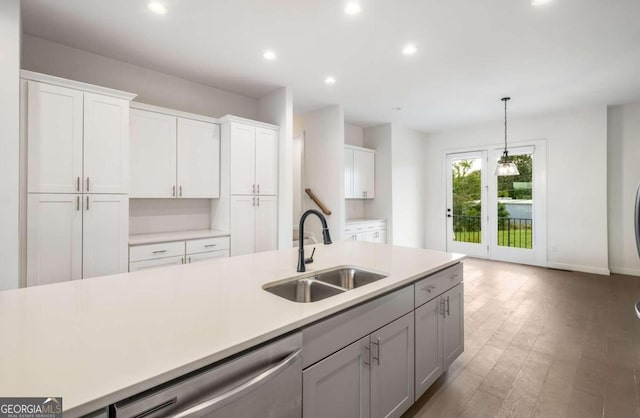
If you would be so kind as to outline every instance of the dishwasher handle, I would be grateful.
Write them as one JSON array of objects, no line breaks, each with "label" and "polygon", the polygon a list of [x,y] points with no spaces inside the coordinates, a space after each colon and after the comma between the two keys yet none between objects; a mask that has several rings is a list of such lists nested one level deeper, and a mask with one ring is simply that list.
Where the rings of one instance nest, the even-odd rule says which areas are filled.
[{"label": "dishwasher handle", "polygon": [[172,418],[185,418],[193,414],[197,414],[201,416],[203,412],[209,409],[221,407],[238,399],[255,389],[255,387],[266,383],[277,376],[296,361],[299,357],[301,353],[301,349],[299,349],[289,355],[280,362],[268,369],[253,377],[246,382],[224,393],[202,402],[188,409],[172,415]]}]

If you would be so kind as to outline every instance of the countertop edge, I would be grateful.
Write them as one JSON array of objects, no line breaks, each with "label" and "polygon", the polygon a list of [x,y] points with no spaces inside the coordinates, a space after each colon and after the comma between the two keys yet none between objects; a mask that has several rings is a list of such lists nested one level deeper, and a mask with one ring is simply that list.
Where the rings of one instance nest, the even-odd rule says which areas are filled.
[{"label": "countertop edge", "polygon": [[230,357],[248,350],[258,345],[263,344],[331,316],[408,285],[437,272],[459,263],[466,259],[465,255],[451,253],[457,257],[435,267],[395,282],[383,288],[378,289],[350,300],[340,305],[334,306],[316,314],[284,325],[267,333],[259,335],[197,360],[183,365],[156,376],[139,382],[83,404],[77,405],[67,410],[63,409],[65,417],[78,417],[89,414],[122,400],[207,366],[212,365]]}]

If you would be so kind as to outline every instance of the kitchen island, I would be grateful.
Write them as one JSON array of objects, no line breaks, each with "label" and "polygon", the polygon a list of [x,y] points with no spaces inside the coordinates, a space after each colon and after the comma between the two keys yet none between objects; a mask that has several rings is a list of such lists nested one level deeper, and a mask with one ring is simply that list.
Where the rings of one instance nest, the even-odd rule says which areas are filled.
[{"label": "kitchen island", "polygon": [[339,266],[354,266],[386,274],[386,278],[313,303],[293,303],[264,290],[264,284],[303,274],[296,272],[297,252],[295,248],[217,260],[10,291],[0,292],[0,335],[4,336],[0,349],[0,395],[5,396],[62,396],[65,416],[83,415],[296,330],[415,282],[428,275],[459,263],[463,255],[361,242],[344,241],[328,246],[317,245],[314,263],[307,265],[307,273]]}]

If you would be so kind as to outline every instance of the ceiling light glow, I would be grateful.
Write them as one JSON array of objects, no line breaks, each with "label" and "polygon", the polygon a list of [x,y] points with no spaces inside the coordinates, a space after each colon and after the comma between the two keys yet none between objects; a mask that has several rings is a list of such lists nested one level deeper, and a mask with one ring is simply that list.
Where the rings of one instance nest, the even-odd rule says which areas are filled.
[{"label": "ceiling light glow", "polygon": [[531,4],[534,6],[539,6],[547,4],[551,2],[551,0],[532,0]]},{"label": "ceiling light glow", "polygon": [[266,60],[270,61],[274,61],[277,57],[274,51],[272,50],[266,50],[263,54],[263,58]]},{"label": "ceiling light glow", "polygon": [[147,4],[148,9],[154,13],[161,15],[163,15],[167,13],[167,8],[161,3],[156,1],[152,1]]},{"label": "ceiling light glow", "polygon": [[328,76],[330,77],[325,78],[325,84],[330,85],[334,85],[336,83],[336,79],[334,77]]},{"label": "ceiling light glow", "polygon": [[402,50],[403,55],[410,56],[414,55],[417,53],[417,49],[416,45],[412,44],[408,44],[404,46]]},{"label": "ceiling light glow", "polygon": [[349,2],[345,5],[344,12],[344,13],[350,16],[354,16],[360,14],[362,10],[361,5],[357,2],[355,2],[351,1],[353,2]]}]

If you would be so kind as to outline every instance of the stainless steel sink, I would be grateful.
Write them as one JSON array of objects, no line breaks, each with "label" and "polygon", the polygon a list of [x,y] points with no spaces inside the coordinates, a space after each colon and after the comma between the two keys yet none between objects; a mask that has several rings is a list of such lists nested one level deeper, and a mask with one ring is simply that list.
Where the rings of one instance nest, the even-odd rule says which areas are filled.
[{"label": "stainless steel sink", "polygon": [[342,268],[321,273],[320,273],[315,276],[316,280],[344,288],[348,290],[360,287],[384,278],[387,277],[384,275],[370,272],[354,268]]},{"label": "stainless steel sink", "polygon": [[302,278],[266,287],[265,290],[279,296],[292,301],[305,303],[318,301],[344,292],[345,290],[338,287],[328,285],[311,278]]},{"label": "stainless steel sink", "polygon": [[306,303],[318,301],[371,283],[387,277],[384,275],[350,267],[340,267],[328,271],[312,273],[308,275],[274,283],[270,283],[263,286],[264,290],[281,297],[294,302]]}]

